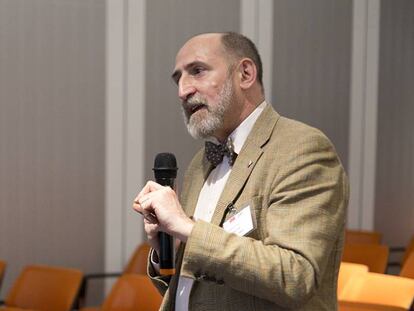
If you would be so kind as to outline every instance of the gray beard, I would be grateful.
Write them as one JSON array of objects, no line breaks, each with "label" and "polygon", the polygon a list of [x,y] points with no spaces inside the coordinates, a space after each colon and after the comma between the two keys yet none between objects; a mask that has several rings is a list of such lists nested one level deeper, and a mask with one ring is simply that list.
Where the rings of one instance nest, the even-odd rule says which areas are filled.
[{"label": "gray beard", "polygon": [[[217,106],[214,107],[206,106],[208,110],[207,112],[207,116],[203,118],[204,114],[198,115],[196,111],[196,113],[188,116],[186,110],[182,105],[182,110],[187,129],[189,133],[193,138],[198,139],[204,139],[212,136],[214,132],[222,127],[224,122],[224,114],[228,109],[232,101],[233,97],[233,90],[232,83],[231,79],[227,79],[224,84],[222,89],[219,94],[220,101]],[[208,105],[205,99],[199,97],[196,97],[189,99],[188,104],[201,104]]]}]

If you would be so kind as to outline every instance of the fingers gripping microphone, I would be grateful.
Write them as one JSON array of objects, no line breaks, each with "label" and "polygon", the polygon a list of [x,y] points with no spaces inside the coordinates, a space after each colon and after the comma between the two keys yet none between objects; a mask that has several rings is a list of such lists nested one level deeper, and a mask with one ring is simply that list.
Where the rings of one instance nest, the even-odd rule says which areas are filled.
[{"label": "fingers gripping microphone", "polygon": [[[159,184],[163,186],[168,186],[175,190],[175,179],[177,175],[177,169],[178,171],[176,160],[174,154],[168,153],[159,153],[155,158],[153,172],[154,170],[155,181]],[[159,256],[160,262],[160,275],[171,275],[175,273],[174,262],[174,246],[173,237],[169,235],[164,232],[159,232],[158,234],[160,246],[160,252]]]}]

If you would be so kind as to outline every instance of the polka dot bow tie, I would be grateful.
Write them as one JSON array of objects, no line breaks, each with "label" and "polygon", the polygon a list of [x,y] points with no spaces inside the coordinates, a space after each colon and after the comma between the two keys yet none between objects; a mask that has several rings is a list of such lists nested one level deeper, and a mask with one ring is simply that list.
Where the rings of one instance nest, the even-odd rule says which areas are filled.
[{"label": "polka dot bow tie", "polygon": [[226,156],[228,157],[228,162],[230,166],[232,166],[237,156],[237,155],[234,151],[233,143],[231,139],[232,138],[228,138],[226,142],[221,144],[216,144],[212,142],[208,141],[205,142],[205,150],[207,159],[213,166],[217,166],[218,165],[223,161],[223,157]]}]

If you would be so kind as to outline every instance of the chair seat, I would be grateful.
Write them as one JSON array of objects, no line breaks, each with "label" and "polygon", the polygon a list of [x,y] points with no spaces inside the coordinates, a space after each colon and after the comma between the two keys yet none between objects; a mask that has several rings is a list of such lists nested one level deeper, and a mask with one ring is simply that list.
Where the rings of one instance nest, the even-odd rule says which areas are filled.
[{"label": "chair seat", "polygon": [[347,283],[348,283],[353,276],[363,273],[368,273],[368,266],[360,264],[351,263],[345,262],[341,262],[340,267],[338,278],[337,291],[338,296],[340,296]]},{"label": "chair seat", "polygon": [[344,308],[347,307],[349,311],[358,304],[364,305],[365,309],[360,310],[409,310],[414,297],[414,280],[397,276],[366,272],[368,273],[354,275],[346,285],[338,297],[339,302]]}]

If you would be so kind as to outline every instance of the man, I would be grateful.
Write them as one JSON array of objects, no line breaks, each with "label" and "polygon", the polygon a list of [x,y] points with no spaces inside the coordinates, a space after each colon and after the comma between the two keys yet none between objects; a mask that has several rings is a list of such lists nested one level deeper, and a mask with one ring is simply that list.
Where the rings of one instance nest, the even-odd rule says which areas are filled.
[{"label": "man", "polygon": [[[336,310],[336,295],[337,277],[341,256],[348,189],[345,173],[331,143],[320,131],[298,122],[280,116],[264,100],[261,59],[253,43],[242,35],[234,33],[213,33],[194,36],[178,52],[174,71],[172,76],[177,85],[188,130],[193,137],[206,139],[206,146],[195,155],[186,173],[181,200],[168,188],[149,181],[136,198],[133,206],[135,210],[144,215],[144,223],[149,242],[153,248],[148,273],[164,296],[161,310],[331,310]],[[159,231],[167,232],[181,242],[177,252],[177,273],[170,280],[157,274],[157,254],[159,250],[157,235]],[[211,142],[223,144],[216,148]]]}]

